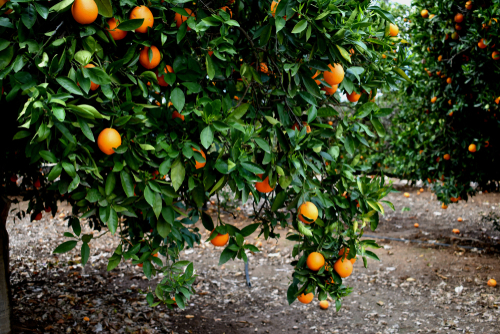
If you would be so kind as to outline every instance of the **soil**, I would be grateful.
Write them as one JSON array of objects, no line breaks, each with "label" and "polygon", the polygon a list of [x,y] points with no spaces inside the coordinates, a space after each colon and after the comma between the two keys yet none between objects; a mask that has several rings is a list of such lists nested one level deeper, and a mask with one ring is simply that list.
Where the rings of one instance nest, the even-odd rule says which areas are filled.
[{"label": "soil", "polygon": [[[480,194],[467,203],[454,204],[444,211],[429,190],[417,195],[417,189],[398,186],[398,190],[410,192],[410,198],[403,197],[402,192],[391,193],[387,199],[395,205],[395,212],[388,208],[376,231],[366,231],[366,235],[372,235],[382,247],[373,251],[381,258],[380,262],[370,260],[366,269],[357,260],[354,272],[345,282],[354,289],[352,294],[344,299],[341,310],[336,313],[334,303],[326,310],[320,310],[317,299],[307,305],[296,302],[289,306],[285,297],[292,270],[290,263],[293,244],[285,239],[286,229],[279,230],[282,236],[279,240],[265,241],[255,233],[246,240],[252,243],[262,242],[262,253],[248,254],[251,288],[246,285],[243,261],[233,261],[217,266],[221,249],[205,243],[183,251],[181,258],[193,261],[198,276],[195,286],[197,292],[185,310],[169,310],[165,306],[149,307],[142,292],[156,286],[157,278],[149,282],[139,267],[123,262],[111,272],[106,271],[107,259],[118,243],[118,239],[107,234],[91,242],[91,258],[85,267],[81,267],[78,247],[65,254],[54,255],[51,250],[67,239],[62,233],[70,231],[65,220],[70,208],[62,206],[55,219],[46,214],[40,223],[16,219],[12,213],[7,224],[11,240],[11,261],[15,333],[24,333],[289,333],[499,333],[500,288],[487,287],[486,283],[489,278],[500,279],[498,244],[499,232],[494,230],[492,222],[482,218],[491,211],[499,212],[500,194]],[[227,222],[241,227],[252,222],[247,216],[251,209],[243,205],[236,219],[226,214]],[[435,242],[451,244],[451,248],[436,246]],[[460,235],[452,234],[452,228],[460,228]],[[386,238],[404,239],[403,243]],[[201,227],[205,240],[208,233]],[[424,242],[418,245],[409,241]],[[411,211],[401,211],[405,206]],[[418,221],[419,228],[412,227]],[[463,222],[456,222],[462,216]]]}]

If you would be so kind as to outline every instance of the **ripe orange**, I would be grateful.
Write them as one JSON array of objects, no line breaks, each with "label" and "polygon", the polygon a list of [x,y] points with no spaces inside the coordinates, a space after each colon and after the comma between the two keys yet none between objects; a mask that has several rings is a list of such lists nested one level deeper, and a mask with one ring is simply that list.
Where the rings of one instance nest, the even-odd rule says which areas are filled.
[{"label": "ripe orange", "polygon": [[[342,248],[339,252],[338,254],[339,256],[343,256],[344,254],[344,250],[346,249]],[[354,266],[355,261],[356,263],[357,258],[355,257],[349,260]],[[346,255],[346,259],[347,257],[350,249],[348,247],[347,249],[345,257]]]},{"label": "ripe orange", "polygon": [[40,212],[35,216],[34,220],[37,221],[38,221],[42,219],[42,213]]},{"label": "ripe orange", "polygon": [[268,74],[269,72],[269,71],[268,67],[266,63],[260,63],[259,66],[259,71],[265,74]]},{"label": "ripe orange", "polygon": [[451,231],[455,234],[459,234],[460,233],[459,229],[454,229]]},{"label": "ripe orange", "polygon": [[154,23],[154,19],[153,15],[151,11],[148,7],[144,6],[138,6],[133,9],[130,14],[129,19],[139,19],[143,18],[144,20],[142,25],[135,30],[136,32],[141,33],[146,33],[148,29],[149,28],[147,27],[152,28]]},{"label": "ripe orange", "polygon": [[[201,150],[198,150],[192,147],[193,151],[199,152],[202,155],[205,160],[205,162],[199,162],[195,160],[196,162],[195,167],[196,169],[200,169],[204,167],[206,164],[206,157],[205,153]],[[181,119],[184,120],[182,115]]]},{"label": "ripe orange", "polygon": [[491,287],[495,287],[497,284],[497,283],[495,279],[490,279],[489,281],[488,279],[487,285]]},{"label": "ripe orange", "polygon": [[358,94],[354,91],[353,90],[351,94],[347,93],[346,92],[347,99],[351,102],[356,102],[360,99],[361,95],[362,94]]},{"label": "ripe orange", "polygon": [[[267,177],[261,182],[256,182],[255,186],[256,190],[262,193],[269,193],[274,190],[269,184],[269,177]],[[264,174],[258,174],[258,176],[262,181],[262,175]]]},{"label": "ripe orange", "polygon": [[[168,87],[169,85],[164,79],[164,74],[161,76],[158,75],[158,70],[156,73],[159,85],[164,87]],[[173,68],[169,65],[166,65],[164,72],[169,73],[174,73],[174,72]]]},{"label": "ripe orange", "polygon": [[436,95],[435,97],[432,97],[431,99],[431,103],[435,103],[437,99]]},{"label": "ripe orange", "polygon": [[229,239],[229,234],[227,233],[223,235],[218,233],[216,237],[210,241],[214,246],[218,247],[222,247],[226,245]]},{"label": "ripe orange", "polygon": [[325,310],[328,309],[329,305],[329,302],[326,300],[322,300],[324,301],[320,301],[319,305],[321,309]]},{"label": "ripe orange", "polygon": [[404,195],[404,197],[409,198],[410,196],[411,195],[407,192],[405,192]]},{"label": "ripe orange", "polygon": [[303,223],[308,224],[315,222],[318,217],[318,210],[316,206],[311,202],[305,202],[299,207],[298,212],[298,217]]},{"label": "ripe orange", "polygon": [[[442,61],[442,57],[443,59],[442,55],[439,55],[437,59],[438,61]],[[439,76],[439,73],[438,74]]]},{"label": "ripe orange", "polygon": [[424,189],[422,188],[419,189],[420,192],[424,192]]},{"label": "ripe orange", "polygon": [[343,79],[345,74],[343,68],[341,64],[334,64],[334,66],[333,67],[330,63],[328,66],[330,69],[330,71],[326,71],[323,73],[324,79],[330,86],[337,85],[341,83]]},{"label": "ripe orange", "polygon": [[[176,21],[176,25],[178,29],[183,23],[184,22],[188,20],[190,16],[195,17],[195,16],[191,9],[187,8],[184,8],[185,10],[189,15],[189,16],[185,16],[178,13],[175,14],[174,19]],[[187,31],[189,31],[192,29],[189,27],[187,27]]]},{"label": "ripe orange", "polygon": [[352,263],[344,258],[340,258],[335,262],[334,266],[334,270],[338,273],[341,278],[345,278],[351,275],[353,270],[353,266]]},{"label": "ripe orange", "polygon": [[468,148],[468,150],[472,153],[476,152],[476,145],[474,144],[470,144]]},{"label": "ripe orange", "polygon": [[[0,0],[0,8],[6,3],[11,0]],[[4,13],[3,14],[7,15],[11,13],[14,10],[10,9],[8,10]],[[3,90],[2,93],[3,95]]]},{"label": "ripe orange", "polygon": [[81,24],[90,24],[94,22],[97,18],[98,14],[98,9],[97,5],[94,0],[75,0],[71,8],[72,15],[77,22]]},{"label": "ripe orange", "polygon": [[114,18],[110,18],[107,22],[109,28],[106,28],[110,35],[115,41],[120,40],[126,37],[127,33],[127,31],[123,31],[121,30],[116,28],[117,26],[120,22],[118,21]]},{"label": "ripe orange", "polygon": [[328,121],[328,125],[332,126],[333,124],[333,122],[332,121]]},{"label": "ripe orange", "polygon": [[443,156],[444,160],[450,160],[450,158],[451,158],[449,154],[446,154]]},{"label": "ripe orange", "polygon": [[459,13],[457,13],[454,18],[454,20],[456,23],[460,23],[462,22],[464,18],[463,14]]},{"label": "ripe orange", "polygon": [[[90,89],[93,91],[97,90],[99,87],[99,85],[94,83],[91,80],[91,84]],[[87,64],[87,65],[83,67],[86,68],[93,68],[96,67],[92,64]]]},{"label": "ripe orange", "polygon": [[117,130],[111,128],[107,128],[102,130],[98,137],[97,143],[100,150],[104,153],[108,155],[115,153],[114,149],[120,146],[122,142],[121,137]]},{"label": "ripe orange", "polygon": [[185,116],[181,114],[177,111],[174,111],[172,115],[172,119],[178,118],[182,120],[183,121],[185,120]]},{"label": "ripe orange", "polygon": [[431,14],[429,17],[429,19],[433,19],[431,18],[435,17],[435,14]]},{"label": "ripe orange", "polygon": [[421,11],[421,15],[423,18],[427,18],[429,14],[428,12],[429,11],[425,9]]},{"label": "ripe orange", "polygon": [[396,37],[398,34],[399,30],[398,26],[391,23],[390,24],[390,31],[389,35],[393,37]]},{"label": "ripe orange", "polygon": [[416,222],[414,225],[415,228],[418,228],[419,226],[418,222],[417,224]]},{"label": "ripe orange", "polygon": [[441,207],[442,209],[446,209],[449,207],[444,203],[442,203]]},{"label": "ripe orange", "polygon": [[460,217],[458,217],[457,221],[459,222],[463,222],[463,219]]},{"label": "ripe orange", "polygon": [[331,84],[332,88],[326,87],[326,86],[321,88],[323,89],[321,90],[325,91],[326,94],[325,95],[329,96],[333,95],[337,91],[338,85],[332,85]]},{"label": "ripe orange", "polygon": [[462,30],[462,26],[458,25],[460,24],[455,24],[455,29],[459,31]]},{"label": "ripe orange", "polygon": [[467,1],[465,5],[465,7],[467,10],[471,10],[472,8],[472,3],[471,1]]},{"label": "ripe orange", "polygon": [[307,259],[306,264],[309,269],[313,271],[317,271],[322,267],[325,265],[325,261],[324,257],[321,253],[317,252],[313,252],[308,255]]},{"label": "ripe orange", "polygon": [[305,296],[303,292],[298,298],[297,296],[298,301],[304,304],[308,304],[313,300],[314,296],[314,294],[312,292],[310,293],[306,295]]},{"label": "ripe orange", "polygon": [[484,42],[484,41],[482,38],[478,43],[478,47],[482,49],[486,48],[487,46]]},{"label": "ripe orange", "polygon": [[229,13],[231,18],[232,18],[232,13],[231,9],[227,6],[223,6],[225,7],[222,7],[219,9]]},{"label": "ripe orange", "polygon": [[161,56],[159,51],[157,47],[151,45],[151,49],[153,54],[153,56],[150,62],[149,55],[149,47],[145,47],[140,53],[139,62],[143,67],[147,69],[151,69],[155,68],[159,64],[161,60]]},{"label": "ripe orange", "polygon": [[500,58],[500,52],[496,51],[495,50],[492,54],[492,59],[497,60],[499,60]]},{"label": "ripe orange", "polygon": [[452,78],[447,78],[446,82],[448,83],[446,84],[451,84],[452,82]]}]

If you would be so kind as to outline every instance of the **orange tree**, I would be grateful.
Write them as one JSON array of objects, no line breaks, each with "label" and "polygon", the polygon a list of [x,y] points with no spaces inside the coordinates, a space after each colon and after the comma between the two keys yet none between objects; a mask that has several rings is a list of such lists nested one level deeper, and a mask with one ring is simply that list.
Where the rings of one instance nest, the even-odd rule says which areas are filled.
[{"label": "orange tree", "polygon": [[[416,62],[409,74],[414,83],[406,86],[401,108],[393,120],[391,144],[392,155],[387,160],[393,163],[395,175],[415,181],[422,180],[433,187],[438,198],[444,205],[464,199],[478,191],[498,190],[497,182],[500,178],[500,173],[495,160],[500,151],[499,94],[499,84],[497,78],[500,71],[498,53],[500,25],[497,19],[499,1],[459,2],[443,2],[417,1],[410,17],[410,30]],[[475,182],[478,187],[471,187],[471,182]]]},{"label": "orange tree", "polygon": [[[32,220],[37,220],[45,209],[55,214],[58,200],[66,200],[73,208],[67,224],[74,230],[64,234],[69,239],[53,251],[59,254],[79,247],[85,266],[94,235],[81,233],[82,222],[96,230],[115,235],[121,242],[109,259],[108,271],[127,260],[142,267],[147,278],[164,272],[164,279],[146,295],[150,305],[184,306],[194,291],[191,285],[195,279],[193,264],[179,259],[180,251],[201,241],[197,220],[211,233],[208,240],[222,249],[220,263],[237,258],[247,261],[247,252],[259,251],[243,239],[258,229],[265,238],[279,238],[275,230],[278,225],[291,227],[287,238],[297,242],[293,250],[295,272],[288,293],[288,302],[312,300],[313,294],[323,301],[329,294],[341,308],[341,299],[352,291],[341,282],[351,273],[356,256],[378,259],[367,247],[378,247],[373,241],[360,239],[366,226],[377,228],[382,199],[389,190],[382,178],[367,178],[359,164],[359,146],[369,146],[366,138],[386,134],[379,118],[385,115],[371,99],[379,87],[397,82],[404,73],[393,64],[380,66],[381,53],[396,47],[400,42],[390,13],[366,2],[340,1],[279,1],[152,1],[141,7],[135,0],[120,1],[120,5],[104,0],[62,0],[48,9],[42,1],[9,1],[0,8],[11,13],[0,17],[0,78],[4,91],[0,102],[8,106],[12,121],[6,126],[8,158],[14,161],[3,174],[2,194],[24,194]],[[209,197],[218,195],[223,188],[231,190],[236,200],[257,204],[255,223],[240,230],[219,218],[215,221],[201,209]],[[338,108],[341,90],[352,96],[348,111]]]}]

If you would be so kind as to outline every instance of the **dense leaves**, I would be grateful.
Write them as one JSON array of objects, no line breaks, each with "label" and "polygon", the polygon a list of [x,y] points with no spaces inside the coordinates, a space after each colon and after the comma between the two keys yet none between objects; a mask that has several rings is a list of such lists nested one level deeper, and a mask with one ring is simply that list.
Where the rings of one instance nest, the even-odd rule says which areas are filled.
[{"label": "dense leaves", "polygon": [[[340,308],[340,299],[350,293],[333,267],[342,247],[350,247],[349,257],[377,258],[367,248],[377,244],[359,240],[366,228],[376,229],[383,208],[380,202],[389,190],[383,179],[363,176],[369,167],[361,162],[361,150],[372,150],[367,139],[386,136],[380,118],[389,114],[372,101],[378,90],[396,88],[403,75],[397,62],[380,57],[407,41],[388,35],[391,13],[365,2],[317,0],[309,1],[282,0],[272,11],[270,1],[230,0],[230,12],[219,10],[227,1],[195,2],[157,1],[149,2],[155,24],[144,33],[130,31],[138,24],[127,20],[136,1],[113,4],[105,0],[98,0],[99,16],[93,24],[79,25],[72,17],[69,0],[57,3],[48,11],[45,2],[8,2],[5,6],[14,12],[0,20],[0,79],[6,93],[1,97],[17,115],[18,132],[11,123],[9,142],[15,137],[12,159],[27,161],[22,169],[15,163],[3,174],[6,192],[24,191],[33,219],[40,213],[49,197],[52,213],[57,210],[56,200],[66,199],[73,207],[70,225],[76,234],[56,251],[67,251],[81,241],[82,262],[88,260],[93,235],[80,235],[80,222],[89,222],[93,228],[114,234],[122,241],[109,260],[108,271],[126,259],[142,267],[148,279],[162,271],[164,278],[147,300],[153,306],[161,302],[183,308],[192,293],[195,276],[192,264],[178,259],[180,251],[201,241],[200,230],[192,225],[201,219],[205,228],[213,229],[209,241],[229,233],[229,243],[221,253],[220,264],[235,258],[247,260],[247,252],[259,250],[243,241],[257,229],[267,238],[278,238],[277,225],[293,227],[287,238],[297,242],[293,250],[295,273],[288,295],[291,302],[302,292],[313,292],[321,300],[330,294]],[[255,217],[256,223],[241,230],[200,211],[210,196],[226,188],[241,202],[265,202]],[[297,208],[308,200],[317,207],[319,218],[308,226],[297,220]],[[321,251],[328,265],[316,272],[306,269],[305,260],[311,251]],[[124,38],[115,41],[106,29],[111,15],[129,32]],[[322,74],[330,69],[329,63],[343,68],[337,91]],[[341,93],[360,93],[358,103],[341,103]],[[256,190],[256,183],[267,178],[271,191],[263,194]],[[20,186],[8,179],[17,175],[24,177]],[[167,257],[165,262],[155,256],[158,252]],[[30,190],[37,177],[41,184]],[[152,61],[160,61],[157,67],[150,69]],[[105,128],[108,135],[99,136]]]}]

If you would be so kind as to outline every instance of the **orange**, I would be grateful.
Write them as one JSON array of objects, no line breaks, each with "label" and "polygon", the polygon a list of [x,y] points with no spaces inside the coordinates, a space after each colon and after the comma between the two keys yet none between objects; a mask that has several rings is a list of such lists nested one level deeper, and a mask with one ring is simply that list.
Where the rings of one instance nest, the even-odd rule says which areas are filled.
[{"label": "orange", "polygon": [[210,241],[214,246],[218,247],[222,247],[226,245],[229,239],[229,234],[227,233],[223,235],[218,233],[216,237]]},{"label": "orange", "polygon": [[298,212],[298,217],[303,223],[308,224],[315,222],[318,217],[318,210],[316,206],[311,202],[305,202],[299,207]]},{"label": "orange", "polygon": [[[99,85],[94,83],[91,80],[91,84],[90,89],[93,91],[97,90],[99,87]],[[92,64],[87,64],[87,65],[83,67],[86,68],[93,68],[96,67]]]},{"label": "orange", "polygon": [[140,53],[139,62],[143,67],[147,69],[151,69],[155,68],[159,64],[161,60],[161,56],[159,51],[157,47],[151,45],[151,49],[153,54],[153,56],[150,62],[149,55],[149,47],[145,47]]},{"label": "orange", "polygon": [[452,82],[452,78],[447,78],[446,82],[449,84],[453,83]]},{"label": "orange", "polygon": [[298,297],[297,298],[300,302],[304,304],[308,304],[313,300],[314,296],[314,295],[312,292],[304,296],[304,293],[303,293]]},{"label": "orange", "polygon": [[144,20],[142,25],[135,30],[136,32],[141,33],[146,33],[148,29],[153,27],[154,21],[153,15],[149,8],[145,6],[138,6],[133,9],[130,14],[129,19],[139,19],[143,18]]},{"label": "orange", "polygon": [[497,284],[497,283],[495,279],[490,279],[489,281],[488,279],[487,285],[491,287],[495,287]]},{"label": "orange", "polygon": [[[187,8],[184,8],[185,10],[189,15],[189,16],[185,16],[178,13],[175,14],[174,19],[176,21],[176,25],[178,29],[183,23],[183,22],[187,21],[189,17],[190,16],[195,17],[195,16],[191,9]],[[187,31],[189,31],[192,29],[188,27],[187,26]]]},{"label": "orange", "polygon": [[[274,190],[269,184],[269,177],[267,177],[261,182],[256,182],[255,186],[256,190],[262,193],[269,193]],[[262,175],[264,174],[258,174],[258,176],[262,181]]]},{"label": "orange", "polygon": [[384,54],[382,54],[382,58],[385,59],[388,57]]},{"label": "orange", "polygon": [[326,71],[323,73],[324,79],[330,86],[337,85],[341,83],[343,79],[345,74],[343,68],[341,64],[334,64],[334,66],[333,67],[330,63],[328,66],[330,69],[330,71]]},{"label": "orange", "polygon": [[346,92],[347,99],[351,102],[356,102],[360,99],[361,95],[362,94],[358,94],[354,91],[353,90],[351,94],[347,93]]},{"label": "orange", "polygon": [[34,219],[36,221],[38,221],[42,219],[42,213],[41,212],[37,214]]},{"label": "orange", "polygon": [[482,49],[486,48],[487,46],[484,42],[484,41],[482,38],[478,43],[478,47]]},{"label": "orange", "polygon": [[421,11],[421,15],[423,18],[427,18],[429,14],[428,12],[429,11],[425,9]]},{"label": "orange", "polygon": [[500,58],[500,52],[496,51],[495,50],[492,54],[492,59],[497,60],[499,60]]},{"label": "orange", "polygon": [[260,72],[262,72],[266,74],[270,73],[269,72],[269,71],[268,67],[266,63],[261,63],[260,62],[259,67]]},{"label": "orange", "polygon": [[417,223],[415,223],[414,226],[415,228],[419,228],[419,224]]},{"label": "orange", "polygon": [[437,97],[432,97],[431,99],[431,103],[435,103],[437,99]]},{"label": "orange", "polygon": [[329,305],[329,302],[326,300],[322,300],[324,301],[320,301],[319,305],[321,309],[325,310],[328,309]]},{"label": "orange", "polygon": [[121,137],[117,130],[111,128],[107,128],[102,130],[98,137],[97,143],[100,150],[104,153],[108,155],[115,153],[114,149],[120,146],[122,142]]},{"label": "orange", "polygon": [[[340,256],[343,256],[344,254],[344,248],[343,248],[339,251],[338,255]],[[355,261],[356,263],[357,258],[355,257],[349,260],[354,266]],[[346,253],[346,259],[347,257],[350,249],[348,247]]]},{"label": "orange", "polygon": [[442,203],[441,207],[442,209],[446,209],[449,207],[444,203]]},{"label": "orange", "polygon": [[321,88],[323,89],[321,90],[325,91],[326,94],[325,95],[329,96],[333,95],[337,91],[338,85],[332,85],[332,88],[326,87],[326,86]]},{"label": "orange", "polygon": [[317,252],[313,252],[308,255],[307,259],[306,264],[309,269],[313,271],[317,271],[322,267],[325,265],[325,259],[323,255],[321,253]]},{"label": "orange", "polygon": [[459,229],[454,229],[451,231],[455,234],[459,234],[460,233]]},{"label": "orange", "polygon": [[459,36],[457,32],[453,32],[451,36],[453,40],[455,40],[459,39]]},{"label": "orange", "polygon": [[435,17],[435,14],[431,14],[429,17],[429,19],[433,19],[431,18]]},{"label": "orange", "polygon": [[123,31],[119,29],[116,28],[117,26],[120,22],[115,19],[116,18],[112,18],[107,21],[109,28],[106,28],[110,35],[115,41],[120,40],[126,37],[127,33],[127,31]]},{"label": "orange", "polygon": [[[311,131],[311,129],[307,122],[302,122],[303,126],[306,127],[306,133],[310,133]],[[296,121],[292,127],[293,130],[300,131],[300,130],[299,126],[297,122]]]},{"label": "orange", "polygon": [[407,192],[405,192],[404,195],[404,197],[409,198],[410,196],[411,195]]},{"label": "orange", "polygon": [[[0,8],[6,3],[11,0],[0,0]],[[10,9],[8,10],[4,13],[3,14],[7,15],[11,13],[14,10]],[[3,95],[3,90],[2,93]]]},{"label": "orange", "polygon": [[419,189],[420,192],[424,192],[424,189],[422,188]]},{"label": "orange", "polygon": [[454,20],[456,23],[460,23],[462,22],[464,18],[463,14],[459,13],[457,13],[454,18]]},{"label": "orange", "polygon": [[389,35],[393,37],[396,37],[398,34],[399,30],[398,26],[391,23],[390,24],[390,31]]},{"label": "orange", "polygon": [[75,0],[71,8],[72,15],[77,22],[81,24],[90,24],[94,22],[97,18],[98,14],[98,9],[97,5],[94,0]]},{"label": "orange", "polygon": [[455,24],[455,29],[459,31],[463,28],[458,24]]},{"label": "orange", "polygon": [[465,5],[465,7],[467,10],[471,10],[472,8],[472,3],[471,1],[467,1]]},{"label": "orange", "polygon": [[174,111],[172,115],[172,119],[178,118],[182,120],[183,121],[185,120],[185,116],[181,114],[177,111]]},{"label": "orange", "polygon": [[[442,61],[442,57],[443,59],[442,55],[439,55],[437,59],[439,60],[437,61]],[[438,75],[441,73],[437,73]]]},{"label": "orange", "polygon": [[332,121],[328,121],[328,125],[332,126],[333,124],[333,122]]},{"label": "orange", "polygon": [[229,13],[231,18],[232,18],[232,13],[231,9],[227,6],[223,6],[225,7],[222,7],[219,9]]},{"label": "orange", "polygon": [[[202,155],[205,160],[205,162],[199,162],[195,160],[196,162],[195,167],[196,169],[200,169],[204,167],[206,164],[206,157],[205,153],[201,150],[198,150],[192,147],[193,151],[199,152]],[[181,119],[184,120],[183,117],[185,116],[182,116]]]},{"label": "orange", "polygon": [[444,160],[450,160],[450,158],[451,158],[449,154],[446,154],[443,156]]},{"label": "orange", "polygon": [[[164,87],[168,87],[169,85],[164,79],[164,75],[163,72],[161,77],[160,75],[159,77],[158,72],[156,72],[159,85]],[[174,72],[173,68],[169,65],[166,65],[164,72],[169,73],[174,73]]]},{"label": "orange", "polygon": [[463,219],[460,217],[458,217],[457,221],[459,222],[463,222]]},{"label": "orange", "polygon": [[334,265],[334,269],[341,278],[345,278],[351,275],[351,274],[353,270],[353,266],[351,262],[350,261],[343,258],[341,258],[336,261]]},{"label": "orange", "polygon": [[474,144],[470,144],[468,148],[468,150],[472,153],[476,152],[476,145]]}]

